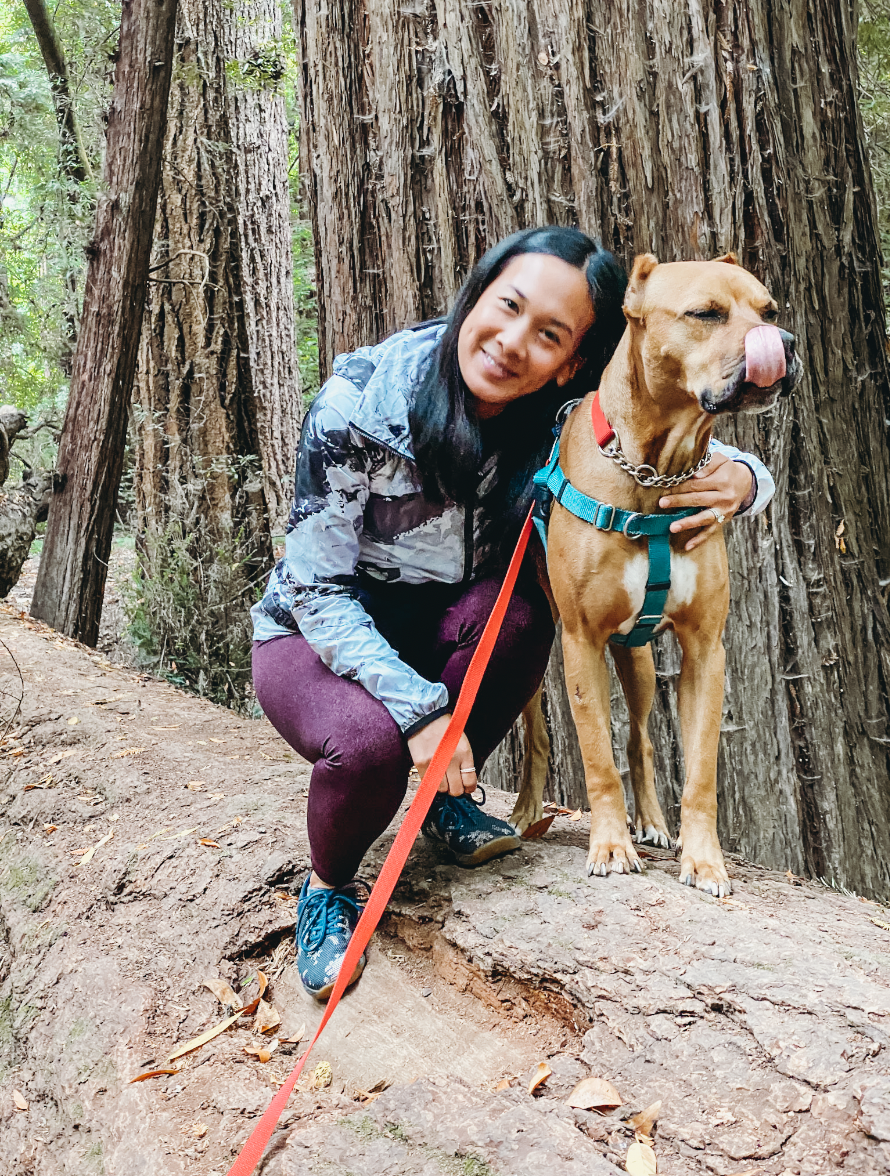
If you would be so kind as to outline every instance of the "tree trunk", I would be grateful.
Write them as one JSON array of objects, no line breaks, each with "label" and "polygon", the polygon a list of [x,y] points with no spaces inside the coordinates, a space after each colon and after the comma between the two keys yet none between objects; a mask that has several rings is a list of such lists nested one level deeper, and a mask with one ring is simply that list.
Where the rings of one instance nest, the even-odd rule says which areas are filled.
[{"label": "tree trunk", "polygon": [[[270,525],[286,515],[300,409],[293,338],[293,298],[287,184],[287,130],[282,97],[275,93],[275,59],[257,58],[265,73],[254,73],[247,46],[253,36],[271,39],[277,28],[264,1],[236,10],[220,0],[207,4],[183,0],[178,35],[179,68],[172,86],[150,280],[135,397],[137,438],[136,495],[138,531],[160,536],[171,517],[201,516],[220,532],[244,527],[258,542],[255,557],[258,571],[271,562]],[[249,19],[255,8],[261,18],[257,26]]]},{"label": "tree trunk", "polygon": [[71,93],[68,69],[63,47],[57,33],[52,16],[43,0],[24,0],[25,5],[48,72],[60,135],[60,163],[62,172],[79,184],[92,178],[92,172],[85,148]]},{"label": "tree trunk", "polygon": [[[301,45],[305,171],[315,227],[323,357],[364,344],[407,322],[442,312],[479,251],[513,228],[541,222],[578,223],[628,262],[637,251],[652,250],[663,260],[709,257],[730,249],[772,289],[805,358],[808,375],[794,397],[768,416],[721,422],[721,437],[761,453],[777,477],[778,494],[764,517],[730,527],[733,604],[727,631],[727,691],[720,759],[720,832],[727,850],[883,897],[890,895],[890,823],[887,776],[889,636],[883,585],[890,576],[890,486],[885,421],[890,403],[873,191],[858,109],[853,5],[801,0],[649,1],[640,9],[614,0],[494,0],[466,7],[453,0],[335,0],[324,6],[293,0]],[[669,820],[676,814],[683,774],[674,690],[679,658],[671,636],[657,650],[659,685],[653,721],[658,785]],[[546,713],[558,722],[553,780],[558,795],[577,803],[584,799],[580,764],[556,656],[547,679]],[[516,736],[486,771],[508,788],[519,751]],[[626,711],[615,706],[615,735],[623,748]]]},{"label": "tree trunk", "polygon": [[160,164],[173,59],[176,0],[133,0],[123,8],[118,64],[109,115],[104,174],[86,280],[82,318],[57,466],[58,476],[32,606],[32,615],[91,646],[96,644],[126,437],[127,417],[136,362],[160,171]]}]

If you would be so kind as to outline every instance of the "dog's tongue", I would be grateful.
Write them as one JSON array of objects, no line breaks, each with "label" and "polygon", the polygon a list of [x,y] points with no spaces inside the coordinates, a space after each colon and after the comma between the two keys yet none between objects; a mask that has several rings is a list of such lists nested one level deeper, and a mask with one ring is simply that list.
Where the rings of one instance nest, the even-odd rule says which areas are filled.
[{"label": "dog's tongue", "polygon": [[770,387],[786,375],[786,363],[784,347],[780,331],[777,327],[765,324],[752,329],[745,336],[746,370],[745,380],[761,388]]}]

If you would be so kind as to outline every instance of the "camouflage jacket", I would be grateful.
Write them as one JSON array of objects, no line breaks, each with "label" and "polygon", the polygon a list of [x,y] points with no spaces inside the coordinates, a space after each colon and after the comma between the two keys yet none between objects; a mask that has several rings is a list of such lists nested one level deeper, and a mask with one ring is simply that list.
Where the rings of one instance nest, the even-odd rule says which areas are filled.
[{"label": "camouflage jacket", "polygon": [[[336,357],[334,372],[315,399],[304,421],[296,462],[295,497],[287,529],[285,553],[272,572],[264,597],[252,610],[255,640],[260,641],[299,631],[328,666],[339,676],[358,681],[384,704],[406,734],[448,704],[445,684],[429,682],[403,661],[378,630],[361,601],[360,582],[455,583],[472,579],[486,553],[478,550],[486,485],[493,459],[481,471],[476,510],[466,524],[463,506],[432,503],[424,496],[414,460],[408,418],[411,401],[445,326],[438,324],[395,334],[378,345]],[[757,497],[749,513],[760,512],[775,492],[771,475],[757,458],[713,441],[714,447],[748,464],[758,481]]]}]

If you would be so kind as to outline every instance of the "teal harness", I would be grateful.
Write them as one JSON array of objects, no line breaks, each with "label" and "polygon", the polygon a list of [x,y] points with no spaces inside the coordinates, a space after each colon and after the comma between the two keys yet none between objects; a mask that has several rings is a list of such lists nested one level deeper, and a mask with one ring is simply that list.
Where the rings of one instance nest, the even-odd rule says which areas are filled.
[{"label": "teal harness", "polygon": [[599,501],[577,490],[569,481],[559,465],[559,429],[548,464],[534,475],[535,495],[534,523],[547,551],[547,526],[553,499],[576,517],[604,532],[617,532],[629,539],[647,538],[649,565],[643,605],[633,629],[627,634],[613,634],[610,638],[611,643],[627,647],[640,647],[657,637],[655,630],[663,619],[663,611],[671,583],[670,524],[676,520],[698,513],[698,507],[647,515],[621,509]]}]

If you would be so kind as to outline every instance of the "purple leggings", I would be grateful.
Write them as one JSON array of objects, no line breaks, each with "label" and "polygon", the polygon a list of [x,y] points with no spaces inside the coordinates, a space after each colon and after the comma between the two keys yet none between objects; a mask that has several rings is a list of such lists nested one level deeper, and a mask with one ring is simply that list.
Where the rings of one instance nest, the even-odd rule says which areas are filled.
[{"label": "purple leggings", "polygon": [[[273,726],[301,756],[313,763],[307,817],[313,868],[326,883],[339,886],[354,876],[367,849],[392,821],[405,795],[411,760],[403,734],[383,704],[358,683],[338,677],[325,665],[301,635],[292,634],[253,644],[253,679],[259,702]],[[445,683],[453,706],[500,586],[498,579],[485,579],[470,585],[389,586],[380,592],[383,631],[401,657],[427,679]],[[479,768],[508,731],[542,680],[555,630],[545,595],[532,578],[521,575],[466,729],[476,764]],[[368,611],[380,623],[373,602]]]}]

